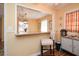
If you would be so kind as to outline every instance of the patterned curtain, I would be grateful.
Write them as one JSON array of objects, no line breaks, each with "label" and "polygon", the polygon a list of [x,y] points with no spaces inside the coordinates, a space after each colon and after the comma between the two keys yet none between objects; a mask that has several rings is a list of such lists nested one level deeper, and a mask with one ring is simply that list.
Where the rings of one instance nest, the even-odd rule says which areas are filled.
[{"label": "patterned curtain", "polygon": [[77,32],[79,32],[79,9],[77,12]]},{"label": "patterned curtain", "polygon": [[66,29],[69,31],[74,32],[76,32],[74,31],[79,32],[79,10],[71,12],[70,13],[66,13],[66,22],[65,20],[66,24]]}]

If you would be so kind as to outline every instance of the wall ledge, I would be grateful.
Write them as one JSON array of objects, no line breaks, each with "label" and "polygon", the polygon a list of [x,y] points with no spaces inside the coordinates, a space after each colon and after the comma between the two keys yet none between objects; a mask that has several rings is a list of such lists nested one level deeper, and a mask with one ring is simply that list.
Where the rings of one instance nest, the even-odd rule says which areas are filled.
[{"label": "wall ledge", "polygon": [[15,33],[16,37],[23,36],[34,35],[45,34],[50,34],[50,32],[38,32],[36,33],[28,33],[20,34],[16,34]]}]

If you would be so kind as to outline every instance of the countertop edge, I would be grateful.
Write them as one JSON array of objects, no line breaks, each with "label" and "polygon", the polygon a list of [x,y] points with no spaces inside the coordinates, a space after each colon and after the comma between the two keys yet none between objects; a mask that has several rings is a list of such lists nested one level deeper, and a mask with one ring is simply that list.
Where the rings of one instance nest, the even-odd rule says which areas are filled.
[{"label": "countertop edge", "polygon": [[50,32],[40,32],[36,33],[32,33],[20,34],[15,34],[16,37],[23,36],[34,35],[45,34],[50,34]]}]

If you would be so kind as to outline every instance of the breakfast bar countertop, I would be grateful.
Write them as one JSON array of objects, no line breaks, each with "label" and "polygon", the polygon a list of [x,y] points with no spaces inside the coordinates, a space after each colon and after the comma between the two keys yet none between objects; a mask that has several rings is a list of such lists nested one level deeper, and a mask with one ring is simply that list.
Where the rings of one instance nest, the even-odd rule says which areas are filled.
[{"label": "breakfast bar countertop", "polygon": [[79,37],[75,36],[64,36],[62,37],[67,38],[75,40],[79,40]]},{"label": "breakfast bar countertop", "polygon": [[37,32],[35,33],[26,33],[20,34],[16,34],[17,38],[19,36],[23,36],[34,35],[45,34],[50,34],[50,32]]}]

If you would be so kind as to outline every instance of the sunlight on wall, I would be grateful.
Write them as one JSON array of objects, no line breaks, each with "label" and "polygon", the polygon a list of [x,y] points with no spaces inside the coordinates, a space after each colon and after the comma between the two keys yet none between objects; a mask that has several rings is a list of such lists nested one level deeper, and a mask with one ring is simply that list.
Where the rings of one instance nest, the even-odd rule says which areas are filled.
[{"label": "sunlight on wall", "polygon": [[48,21],[46,20],[42,20],[41,23],[41,32],[47,32],[47,28],[48,26],[47,25]]}]

